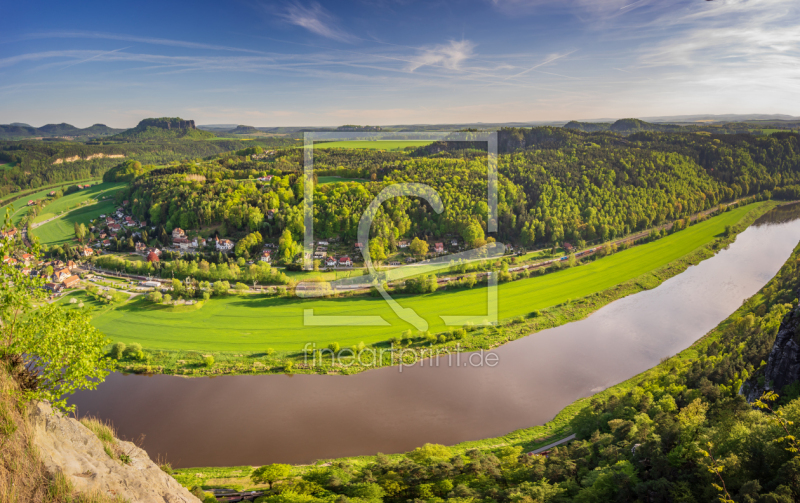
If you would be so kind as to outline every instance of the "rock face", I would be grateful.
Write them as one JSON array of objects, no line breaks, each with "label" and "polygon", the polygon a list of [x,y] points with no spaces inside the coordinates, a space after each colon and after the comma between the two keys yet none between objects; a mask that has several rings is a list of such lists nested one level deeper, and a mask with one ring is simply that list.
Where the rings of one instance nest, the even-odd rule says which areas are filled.
[{"label": "rock face", "polygon": [[178,118],[154,118],[150,119],[143,119],[138,125],[136,129],[139,130],[143,130],[148,127],[153,127],[170,130],[185,129],[196,129],[194,120],[185,120]]},{"label": "rock face", "polygon": [[796,339],[800,339],[800,304],[784,317],[772,348],[769,355],[764,375],[764,385],[760,386],[756,381],[748,382],[745,393],[748,403],[756,400],[766,391],[773,390],[779,393],[782,388],[800,379],[800,345]]},{"label": "rock face", "polygon": [[200,503],[198,499],[150,460],[147,453],[132,443],[118,440],[118,444],[130,457],[130,464],[125,464],[109,456],[97,436],[78,421],[54,412],[47,403],[31,404],[29,418],[33,431],[33,441],[48,471],[52,473],[59,471],[66,475],[78,492],[99,491],[112,496],[118,495],[131,502],[154,503]]}]

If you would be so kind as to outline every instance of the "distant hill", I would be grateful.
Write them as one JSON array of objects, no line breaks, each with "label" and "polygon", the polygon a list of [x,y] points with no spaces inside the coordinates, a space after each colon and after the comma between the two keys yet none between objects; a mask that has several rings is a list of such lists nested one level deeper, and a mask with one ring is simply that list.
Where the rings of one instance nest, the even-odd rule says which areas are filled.
[{"label": "distant hill", "polygon": [[260,133],[260,130],[252,126],[238,125],[237,127],[227,132],[229,133],[234,134],[255,134]]},{"label": "distant hill", "polygon": [[586,132],[594,132],[605,131],[609,129],[612,123],[599,123],[579,122],[573,120],[562,126],[567,129],[571,129],[578,130]]},{"label": "distant hill", "polygon": [[165,117],[161,118],[151,118],[142,120],[136,127],[122,132],[110,138],[111,140],[126,141],[157,141],[179,139],[207,139],[217,137],[214,133],[197,129],[193,120],[186,120],[179,118],[172,118]]},{"label": "distant hill", "polygon": [[116,134],[125,130],[111,128],[102,124],[96,124],[88,128],[81,129],[66,123],[56,124],[50,124],[37,128],[26,124],[18,123],[13,123],[8,125],[0,125],[0,139],[5,140],[19,140],[28,138],[49,137],[67,137],[79,139],[85,139]]}]

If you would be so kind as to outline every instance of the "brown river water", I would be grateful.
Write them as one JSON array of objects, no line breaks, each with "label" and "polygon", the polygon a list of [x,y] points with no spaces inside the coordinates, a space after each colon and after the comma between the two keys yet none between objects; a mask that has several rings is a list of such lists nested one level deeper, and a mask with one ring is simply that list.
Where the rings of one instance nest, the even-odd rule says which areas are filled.
[{"label": "brown river water", "polygon": [[495,366],[463,366],[449,366],[445,357],[438,366],[388,367],[350,376],[294,375],[236,376],[193,378],[112,374],[97,390],[77,393],[72,399],[81,415],[90,414],[112,421],[121,437],[140,440],[152,458],[169,459],[174,467],[256,465],[278,462],[300,464],[323,458],[407,451],[426,442],[448,444],[496,436],[549,421],[566,405],[636,375],[691,345],[735,310],[774,276],[800,240],[800,206],[774,211],[739,235],[729,248],[653,289],[620,299],[580,321],[536,333],[493,350],[499,360]]}]

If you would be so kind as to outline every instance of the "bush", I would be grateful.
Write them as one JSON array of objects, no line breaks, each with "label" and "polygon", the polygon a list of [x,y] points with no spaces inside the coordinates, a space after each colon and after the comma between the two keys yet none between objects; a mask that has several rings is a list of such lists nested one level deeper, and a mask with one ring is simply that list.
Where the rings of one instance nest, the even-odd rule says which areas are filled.
[{"label": "bush", "polygon": [[140,360],[144,358],[144,354],[143,353],[141,344],[137,343],[132,343],[124,349],[123,355],[127,358]]},{"label": "bush", "polygon": [[214,357],[209,355],[210,356],[207,356],[203,357],[203,363],[205,366],[210,368],[214,365],[215,361]]},{"label": "bush", "polygon": [[337,353],[340,351],[340,346],[338,342],[334,342],[330,344],[329,343],[328,347],[332,352],[336,354]]},{"label": "bush", "polygon": [[239,282],[237,282],[235,286],[235,289],[240,292],[243,292],[249,290],[248,284],[247,286],[246,284]]},{"label": "bush", "polygon": [[118,360],[122,358],[126,349],[126,344],[120,342],[116,342],[112,347],[110,353],[111,358]]},{"label": "bush", "polygon": [[158,303],[162,302],[163,298],[161,292],[155,291],[147,294],[146,299],[151,302],[156,303]]},{"label": "bush", "polygon": [[163,303],[166,304],[170,304],[172,301],[172,296],[169,294],[167,294],[163,296]]}]

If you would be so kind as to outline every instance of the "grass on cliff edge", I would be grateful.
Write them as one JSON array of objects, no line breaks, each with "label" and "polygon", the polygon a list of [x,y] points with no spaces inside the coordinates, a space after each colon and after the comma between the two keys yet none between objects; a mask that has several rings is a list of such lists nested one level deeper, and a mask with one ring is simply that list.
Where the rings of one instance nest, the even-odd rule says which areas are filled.
[{"label": "grass on cliff edge", "polygon": [[[199,310],[187,313],[166,312],[140,299],[100,313],[93,320],[94,325],[115,341],[137,342],[149,349],[173,350],[263,352],[266,348],[296,352],[307,342],[316,342],[318,348],[337,341],[343,348],[363,341],[367,344],[382,342],[399,335],[410,327],[396,316],[382,299],[370,297],[304,300],[293,298],[259,298],[233,296],[223,299],[212,299]],[[513,318],[604,291],[662,267],[689,254],[720,236],[728,225],[734,225],[753,210],[761,212],[775,203],[758,203],[733,210],[651,243],[638,246],[581,266],[541,276],[502,284],[499,289],[499,310],[501,319]],[[429,322],[431,333],[447,330],[439,316],[486,312],[486,288],[413,296],[395,296],[401,306],[413,309]],[[306,309],[313,309],[315,315],[379,315],[389,322],[389,326],[368,327],[304,326],[303,316]]]}]

